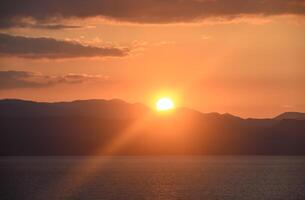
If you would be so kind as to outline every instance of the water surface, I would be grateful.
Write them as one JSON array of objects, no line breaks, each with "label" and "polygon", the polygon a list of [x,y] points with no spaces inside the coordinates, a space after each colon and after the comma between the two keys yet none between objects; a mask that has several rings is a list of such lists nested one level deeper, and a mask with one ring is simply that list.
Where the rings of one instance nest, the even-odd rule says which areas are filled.
[{"label": "water surface", "polygon": [[189,200],[208,199],[264,199],[268,200],[277,199],[305,199],[305,157],[255,156],[214,156],[202,156],[176,157],[171,157],[4,157],[0,158],[0,174],[1,180],[0,199],[5,200],[22,199],[26,200],[63,199],[67,200],[86,199],[125,200],[129,199],[160,200],[174,200],[185,199]]}]

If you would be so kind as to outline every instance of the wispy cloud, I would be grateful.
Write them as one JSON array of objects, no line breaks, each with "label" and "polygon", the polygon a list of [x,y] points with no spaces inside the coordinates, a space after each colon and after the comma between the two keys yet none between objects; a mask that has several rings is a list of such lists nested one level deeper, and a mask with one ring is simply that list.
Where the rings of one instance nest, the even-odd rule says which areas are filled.
[{"label": "wispy cloud", "polygon": [[85,28],[85,27],[77,25],[65,24],[67,23],[60,22],[57,20],[56,20],[53,22],[49,20],[45,21],[38,21],[35,19],[31,17],[13,17],[15,18],[4,19],[0,19],[0,29],[19,28],[29,28],[44,29],[57,30],[66,29]]},{"label": "wispy cloud", "polygon": [[0,89],[4,90],[5,89],[31,88],[40,88],[53,86],[59,84],[79,84],[87,82],[108,82],[108,77],[106,76],[97,75],[79,74],[75,74],[71,73],[66,75],[56,76],[45,75],[41,73],[26,71],[0,71]]},{"label": "wispy cloud", "polygon": [[58,40],[50,38],[34,38],[28,37],[16,36],[5,34],[0,33],[0,56],[14,56],[28,58],[47,58],[58,59],[65,58],[88,57],[119,57],[126,56],[129,51],[127,48],[111,47],[103,47],[87,46],[77,42],[73,41],[66,41]]}]

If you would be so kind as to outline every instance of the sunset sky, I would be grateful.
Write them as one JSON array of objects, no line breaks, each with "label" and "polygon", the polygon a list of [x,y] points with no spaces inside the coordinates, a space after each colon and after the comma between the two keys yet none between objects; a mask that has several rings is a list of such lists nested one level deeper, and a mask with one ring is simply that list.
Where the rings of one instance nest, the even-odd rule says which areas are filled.
[{"label": "sunset sky", "polygon": [[0,98],[16,98],[40,101],[67,101],[79,99],[122,99],[128,102],[139,102],[153,107],[156,97],[164,95],[172,97],[178,106],[185,106],[204,112],[212,112],[229,113],[243,117],[271,117],[286,111],[298,111],[305,112],[305,0],[148,0],[52,0],[48,1],[38,0],[1,0],[0,5]]}]

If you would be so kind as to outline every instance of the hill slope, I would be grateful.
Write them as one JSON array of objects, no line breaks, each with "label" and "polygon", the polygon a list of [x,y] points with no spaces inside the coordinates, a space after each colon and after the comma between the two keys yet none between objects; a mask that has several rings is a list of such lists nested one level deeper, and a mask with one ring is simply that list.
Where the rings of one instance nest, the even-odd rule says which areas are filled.
[{"label": "hill slope", "polygon": [[141,104],[131,104],[118,100],[93,100],[53,103],[41,103],[18,100],[0,100],[0,155],[114,155],[191,155],[215,155],[222,154],[248,155],[252,154],[265,155],[305,155],[305,120],[286,119],[244,119],[228,114],[209,113],[205,114],[186,108],[181,108],[166,114],[158,114]]},{"label": "hill slope", "polygon": [[305,120],[305,113],[295,112],[287,112],[283,113],[273,119],[281,120],[286,119],[304,120]]}]

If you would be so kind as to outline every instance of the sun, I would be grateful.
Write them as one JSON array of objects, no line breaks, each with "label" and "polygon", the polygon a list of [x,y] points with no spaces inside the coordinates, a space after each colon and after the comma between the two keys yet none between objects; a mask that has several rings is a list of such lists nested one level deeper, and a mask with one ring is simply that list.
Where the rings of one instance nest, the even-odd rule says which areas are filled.
[{"label": "sun", "polygon": [[163,98],[158,99],[156,103],[156,109],[159,111],[165,111],[174,109],[175,106],[173,101],[172,99],[167,97],[163,97]]}]

